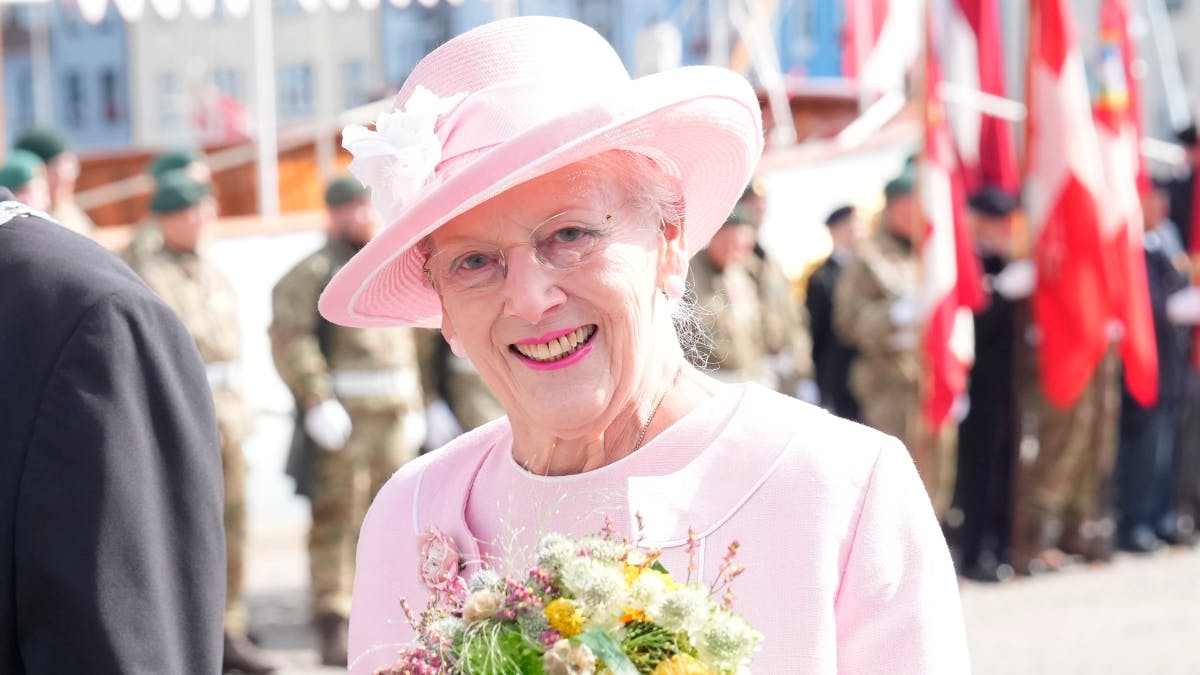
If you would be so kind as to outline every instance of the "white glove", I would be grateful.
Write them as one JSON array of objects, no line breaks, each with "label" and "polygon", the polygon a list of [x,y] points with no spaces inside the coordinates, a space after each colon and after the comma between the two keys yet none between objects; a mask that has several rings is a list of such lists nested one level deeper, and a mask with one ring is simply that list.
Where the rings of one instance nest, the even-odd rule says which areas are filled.
[{"label": "white glove", "polygon": [[1029,260],[1018,260],[1009,264],[998,274],[992,279],[992,286],[997,293],[1009,300],[1019,300],[1029,297],[1033,292],[1036,286],[1037,277],[1036,268],[1033,262]]},{"label": "white glove", "polygon": [[1168,319],[1173,323],[1179,325],[1195,325],[1200,324],[1200,287],[1192,286],[1171,294],[1166,300],[1166,311]]},{"label": "white glove", "polygon": [[920,317],[920,309],[919,304],[916,298],[912,296],[905,296],[893,302],[889,309],[889,318],[892,324],[899,328],[907,328],[915,325],[918,321]]},{"label": "white glove", "polygon": [[425,415],[423,411],[415,410],[411,410],[405,413],[403,420],[403,434],[406,444],[409,448],[416,449],[422,447],[428,436],[428,428]]},{"label": "white glove", "polygon": [[964,392],[957,395],[951,407],[949,414],[951,419],[956,423],[960,423],[966,418],[970,411],[970,400],[969,395]]},{"label": "white glove", "polygon": [[344,407],[335,399],[329,399],[307,410],[304,416],[304,428],[311,439],[326,451],[339,451],[344,447],[352,432],[352,421]]},{"label": "white glove", "polygon": [[428,405],[425,409],[425,420],[427,429],[426,440],[426,446],[431,449],[440,448],[459,436],[463,431],[452,411],[444,400],[438,399]]},{"label": "white glove", "polygon": [[796,384],[794,395],[798,399],[810,404],[819,405],[820,401],[820,392],[815,380],[811,378],[802,378]]}]

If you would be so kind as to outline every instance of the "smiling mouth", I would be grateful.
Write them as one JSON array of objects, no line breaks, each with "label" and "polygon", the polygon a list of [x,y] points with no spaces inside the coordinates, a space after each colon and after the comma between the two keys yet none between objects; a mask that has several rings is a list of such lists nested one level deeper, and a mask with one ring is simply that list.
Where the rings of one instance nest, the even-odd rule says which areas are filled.
[{"label": "smiling mouth", "polygon": [[508,348],[521,357],[540,363],[550,363],[569,357],[591,341],[597,329],[597,325],[589,324],[578,328],[574,331],[568,334],[540,344],[512,344]]}]

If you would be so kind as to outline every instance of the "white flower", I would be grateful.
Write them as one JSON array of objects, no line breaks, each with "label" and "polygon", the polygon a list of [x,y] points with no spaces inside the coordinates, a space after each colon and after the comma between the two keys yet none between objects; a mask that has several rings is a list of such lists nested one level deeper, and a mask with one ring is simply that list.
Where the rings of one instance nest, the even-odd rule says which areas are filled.
[{"label": "white flower", "polygon": [[447,641],[455,641],[465,628],[465,624],[463,620],[453,616],[446,616],[433,621],[428,625],[428,632],[441,638]]},{"label": "white flower", "polygon": [[480,621],[490,619],[499,611],[504,599],[500,593],[489,590],[480,590],[472,593],[466,599],[463,609],[463,619],[468,622]]},{"label": "white flower", "polygon": [[371,192],[372,203],[389,224],[398,218],[404,208],[424,186],[442,158],[442,145],[434,131],[438,117],[452,109],[465,95],[459,94],[442,99],[424,87],[417,86],[401,110],[380,113],[373,130],[356,124],[344,127],[342,146],[354,156],[348,168]]},{"label": "white flower", "polygon": [[575,599],[581,610],[588,615],[602,615],[622,605],[626,589],[623,573],[612,565],[584,557],[577,557],[564,564],[561,573],[561,580],[563,585]]},{"label": "white flower", "polygon": [[490,569],[482,569],[473,574],[467,585],[468,592],[473,592],[483,590],[490,590],[499,593],[503,592],[505,586],[504,581],[497,572]]},{"label": "white flower", "polygon": [[539,565],[553,575],[558,575],[567,562],[579,557],[579,546],[573,541],[561,535],[553,533],[545,536],[540,542],[537,556]]},{"label": "white flower", "polygon": [[649,613],[659,625],[671,631],[686,631],[691,633],[700,629],[705,623],[711,610],[711,602],[707,590],[694,585],[688,585],[666,593],[660,600],[649,608]]},{"label": "white flower", "polygon": [[566,640],[559,640],[543,655],[543,670],[548,675],[591,675],[596,672],[597,660],[589,647],[583,644],[573,644]]},{"label": "white flower", "polygon": [[722,672],[735,672],[748,665],[763,636],[749,625],[742,617],[723,609],[711,613],[705,623],[696,636],[695,645],[702,660],[706,663],[717,668]]},{"label": "white flower", "polygon": [[661,575],[652,573],[642,573],[633,583],[628,593],[628,608],[645,611],[660,604],[666,596],[667,590],[667,583]]}]

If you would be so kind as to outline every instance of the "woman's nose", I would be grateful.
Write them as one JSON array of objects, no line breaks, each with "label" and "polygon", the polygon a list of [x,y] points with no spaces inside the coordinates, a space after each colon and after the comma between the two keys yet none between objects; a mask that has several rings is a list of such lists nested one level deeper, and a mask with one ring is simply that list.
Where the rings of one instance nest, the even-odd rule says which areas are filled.
[{"label": "woman's nose", "polygon": [[504,310],[507,315],[517,317],[531,324],[536,324],[549,312],[564,303],[566,295],[558,285],[559,273],[539,263],[531,249],[524,247],[511,248],[506,258],[506,274],[502,286],[505,304]]}]

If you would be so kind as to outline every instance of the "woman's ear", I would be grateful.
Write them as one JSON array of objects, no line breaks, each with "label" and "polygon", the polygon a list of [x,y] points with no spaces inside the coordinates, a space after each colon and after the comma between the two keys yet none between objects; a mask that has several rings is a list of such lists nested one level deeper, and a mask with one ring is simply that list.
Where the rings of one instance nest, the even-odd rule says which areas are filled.
[{"label": "woman's ear", "polygon": [[664,243],[660,253],[658,274],[660,281],[659,287],[670,297],[672,288],[667,288],[676,284],[670,277],[675,277],[680,281],[686,277],[689,259],[684,228],[681,223],[666,223],[662,231]]}]

